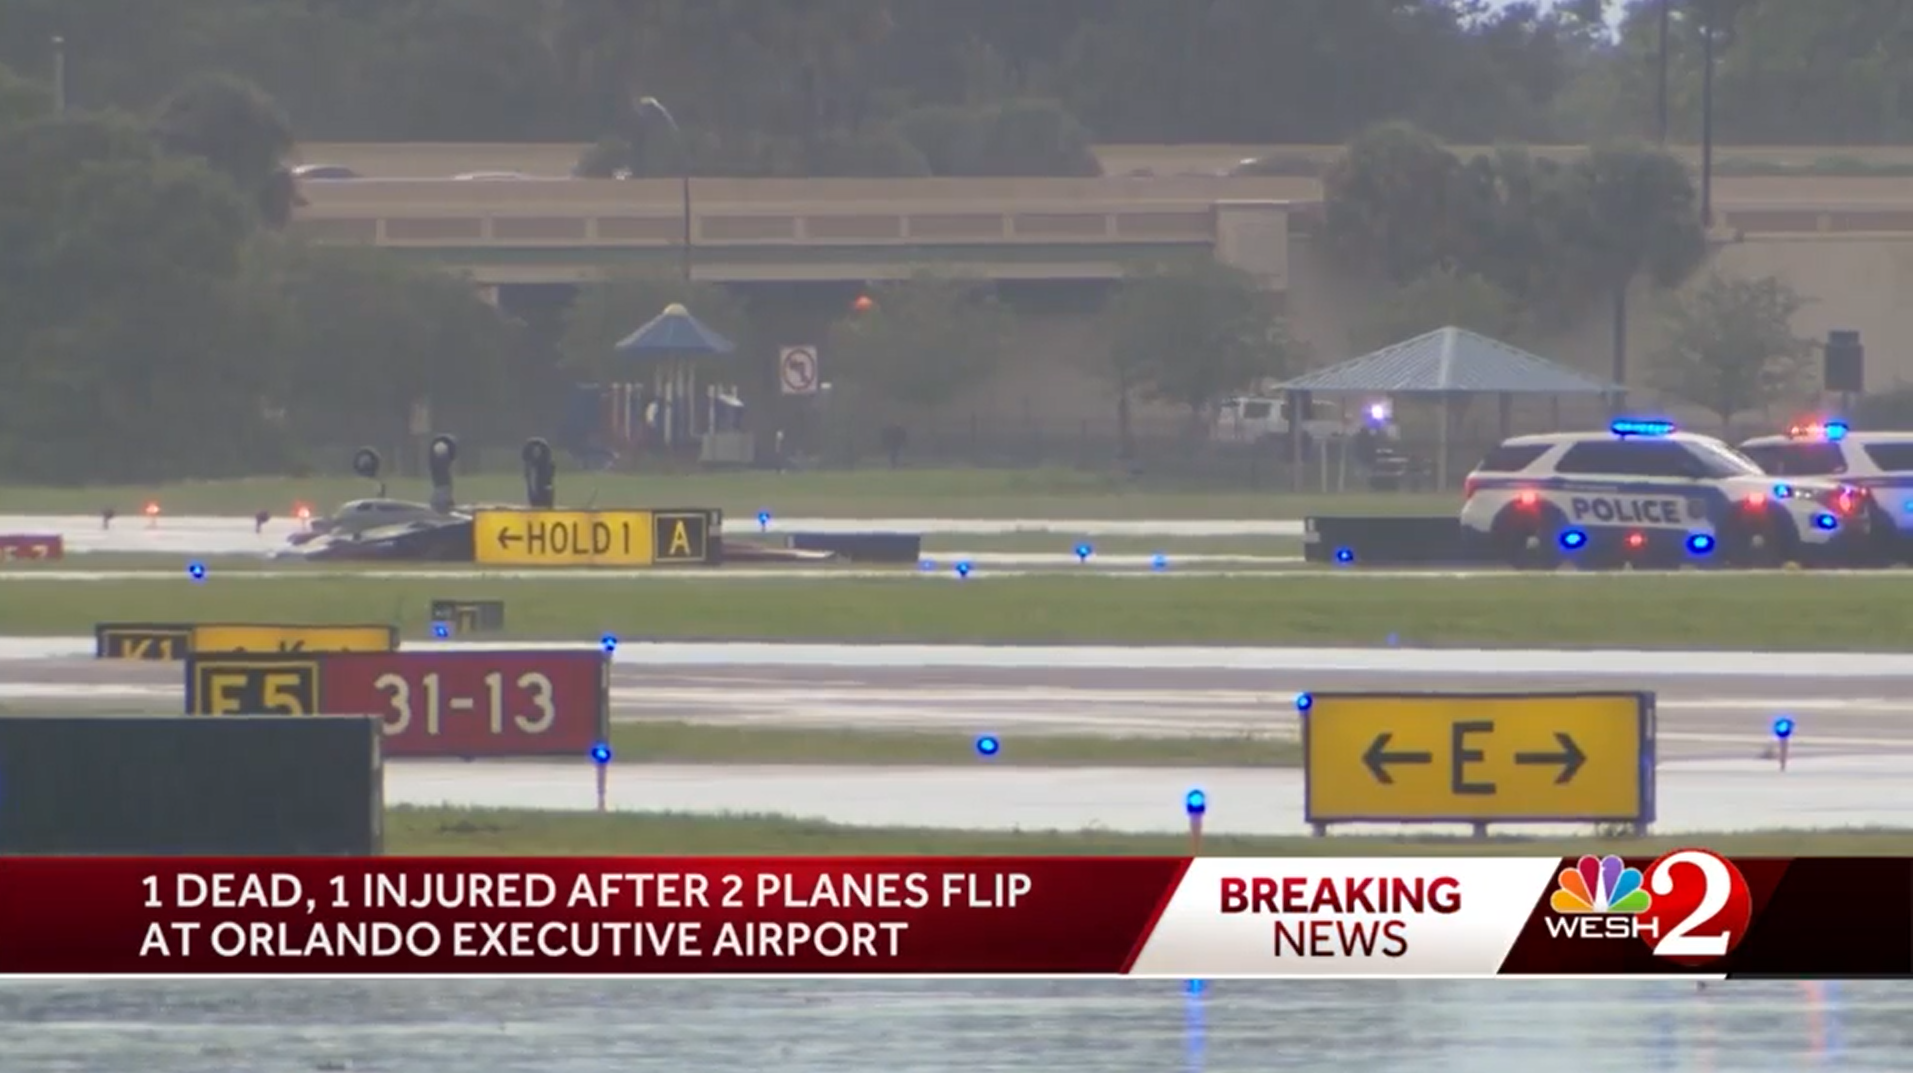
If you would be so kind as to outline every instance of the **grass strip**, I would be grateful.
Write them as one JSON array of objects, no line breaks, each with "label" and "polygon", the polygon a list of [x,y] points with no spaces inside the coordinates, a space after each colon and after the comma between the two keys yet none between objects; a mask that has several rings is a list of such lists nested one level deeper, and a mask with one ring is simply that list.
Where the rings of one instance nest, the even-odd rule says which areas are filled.
[{"label": "grass strip", "polygon": [[595,640],[608,631],[624,638],[890,642],[1335,645],[1584,646],[1836,651],[1878,651],[1913,633],[1913,573],[1733,575],[1701,573],[1468,577],[1374,577],[1352,572],[1293,572],[1227,577],[1130,576],[997,577],[982,569],[969,580],[905,573],[895,578],[809,577],[720,580],[601,577],[396,579],[284,577],[270,580],[170,579],[94,582],[18,579],[0,582],[0,635],[85,635],[99,622],[198,622],[329,623],[393,622],[415,639],[429,636],[428,606],[433,598],[504,600],[510,637]]}]

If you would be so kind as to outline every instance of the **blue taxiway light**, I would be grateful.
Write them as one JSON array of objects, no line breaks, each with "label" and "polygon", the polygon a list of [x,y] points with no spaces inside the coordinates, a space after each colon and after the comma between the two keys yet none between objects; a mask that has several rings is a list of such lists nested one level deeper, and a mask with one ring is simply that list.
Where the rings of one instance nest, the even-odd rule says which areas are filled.
[{"label": "blue taxiway light", "polygon": [[1294,702],[1296,709],[1300,712],[1307,712],[1312,707],[1313,699],[1311,694],[1306,691],[1297,695]]},{"label": "blue taxiway light", "polygon": [[610,763],[613,755],[611,747],[607,744],[602,742],[593,745],[589,752],[590,758],[596,763],[601,765]]},{"label": "blue taxiway light", "polygon": [[1152,569],[1160,571],[1166,569],[1168,565],[1168,560],[1165,554],[1158,552],[1153,555],[1151,562]]},{"label": "blue taxiway light", "polygon": [[451,633],[451,628],[448,623],[440,621],[436,621],[431,624],[431,632],[435,638],[444,639],[449,637]]},{"label": "blue taxiway light", "polygon": [[1345,564],[1350,563],[1354,560],[1354,554],[1351,548],[1343,547],[1338,547],[1334,553],[1334,558],[1337,563]]},{"label": "blue taxiway light", "polygon": [[607,632],[601,638],[601,646],[605,652],[610,653],[615,651],[618,646],[618,640],[616,636]]},{"label": "blue taxiway light", "polygon": [[924,572],[931,572],[936,570],[938,566],[937,562],[933,559],[921,559],[919,565],[919,569]]},{"label": "blue taxiway light", "polygon": [[187,568],[188,575],[195,581],[200,581],[205,579],[207,572],[206,568],[203,563],[195,561],[190,563]]},{"label": "blue taxiway light", "polygon": [[972,565],[968,560],[956,562],[955,569],[956,574],[961,578],[967,578],[972,571]]},{"label": "blue taxiway light", "polygon": [[1192,816],[1199,816],[1206,812],[1207,800],[1206,793],[1199,789],[1192,789],[1185,796],[1185,811]]},{"label": "blue taxiway light", "polygon": [[757,513],[757,519],[761,529],[767,529],[771,521],[772,517],[771,512],[764,510]]},{"label": "blue taxiway light", "polygon": [[1093,547],[1087,543],[1082,543],[1075,547],[1074,552],[1080,561],[1086,561],[1093,553]]},{"label": "blue taxiway light", "polygon": [[982,735],[976,740],[975,747],[978,754],[985,757],[990,757],[998,754],[1001,749],[1000,739],[993,735]]},{"label": "blue taxiway light", "polygon": [[1795,728],[1794,720],[1789,717],[1783,716],[1775,719],[1772,725],[1772,731],[1776,738],[1784,740],[1790,737]]}]

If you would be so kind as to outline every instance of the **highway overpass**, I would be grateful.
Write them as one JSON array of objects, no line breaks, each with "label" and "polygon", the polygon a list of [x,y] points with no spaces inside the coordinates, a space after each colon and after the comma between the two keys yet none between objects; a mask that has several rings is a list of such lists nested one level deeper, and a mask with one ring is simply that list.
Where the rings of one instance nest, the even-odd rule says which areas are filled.
[{"label": "highway overpass", "polygon": [[[730,282],[873,280],[900,277],[926,266],[1011,280],[1115,279],[1148,261],[1211,256],[1250,270],[1276,289],[1286,286],[1291,234],[1305,231],[1323,193],[1315,178],[1175,176],[1082,179],[698,179],[693,182],[692,214],[695,275],[704,280]],[[306,183],[297,228],[320,241],[374,244],[465,271],[487,284],[576,282],[622,267],[677,265],[683,241],[681,190],[678,180],[577,180],[557,178],[518,181],[390,179]],[[1843,238],[1913,232],[1913,178],[1887,177],[1717,178],[1713,192],[1723,237]]]}]

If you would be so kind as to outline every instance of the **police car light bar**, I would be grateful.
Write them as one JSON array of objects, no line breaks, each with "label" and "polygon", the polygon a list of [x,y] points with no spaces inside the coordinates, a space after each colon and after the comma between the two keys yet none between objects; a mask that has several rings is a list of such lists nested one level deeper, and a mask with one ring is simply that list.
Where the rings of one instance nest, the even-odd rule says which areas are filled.
[{"label": "police car light bar", "polygon": [[1673,422],[1649,420],[1617,419],[1610,426],[1612,433],[1618,436],[1666,436],[1677,430]]},{"label": "police car light bar", "polygon": [[1842,440],[1849,430],[1848,424],[1842,421],[1823,422],[1789,426],[1788,434],[1790,438],[1800,438],[1823,439],[1829,441]]}]

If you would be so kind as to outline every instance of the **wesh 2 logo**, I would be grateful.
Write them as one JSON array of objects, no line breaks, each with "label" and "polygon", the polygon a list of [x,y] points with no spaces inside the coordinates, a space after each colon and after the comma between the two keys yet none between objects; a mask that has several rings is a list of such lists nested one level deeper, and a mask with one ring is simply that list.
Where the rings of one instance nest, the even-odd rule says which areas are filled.
[{"label": "wesh 2 logo", "polygon": [[1730,860],[1705,850],[1689,849],[1672,852],[1653,862],[1645,871],[1627,866],[1618,856],[1582,856],[1574,867],[1561,871],[1548,903],[1554,914],[1543,919],[1551,939],[1637,939],[1648,943],[1654,955],[1685,964],[1703,963],[1726,955],[1740,943],[1751,920],[1751,896],[1743,875]]}]

